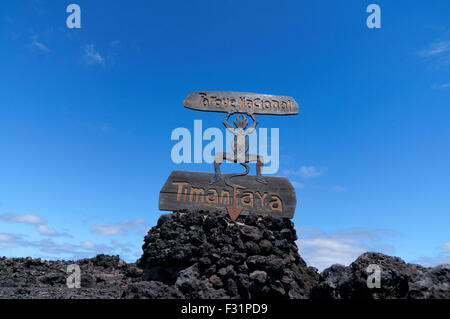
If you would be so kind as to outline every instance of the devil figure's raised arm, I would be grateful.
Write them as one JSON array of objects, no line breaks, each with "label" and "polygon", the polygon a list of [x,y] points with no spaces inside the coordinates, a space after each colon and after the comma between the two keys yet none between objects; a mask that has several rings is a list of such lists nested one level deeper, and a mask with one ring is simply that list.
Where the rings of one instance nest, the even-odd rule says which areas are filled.
[{"label": "devil figure's raised arm", "polygon": [[226,117],[223,121],[224,122],[222,122],[224,126],[228,129],[233,129],[233,126],[228,123],[228,120],[230,116],[233,113],[228,113]]},{"label": "devil figure's raised arm", "polygon": [[253,114],[250,114],[251,119],[252,117],[253,122],[251,126],[246,130],[246,135],[252,134],[256,127],[258,123],[258,122],[254,116]]}]

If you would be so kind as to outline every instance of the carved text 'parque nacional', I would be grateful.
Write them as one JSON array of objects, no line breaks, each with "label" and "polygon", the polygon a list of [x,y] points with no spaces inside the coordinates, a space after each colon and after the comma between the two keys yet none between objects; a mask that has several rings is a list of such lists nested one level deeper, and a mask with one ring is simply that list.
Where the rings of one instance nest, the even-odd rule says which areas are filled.
[{"label": "carved text 'parque nacional'", "polygon": [[232,92],[200,91],[198,92],[192,92],[184,101],[184,106],[195,110],[206,111],[232,113],[264,114],[277,115],[289,115],[298,114],[299,108],[298,104],[292,97],[272,95],[238,92]]}]

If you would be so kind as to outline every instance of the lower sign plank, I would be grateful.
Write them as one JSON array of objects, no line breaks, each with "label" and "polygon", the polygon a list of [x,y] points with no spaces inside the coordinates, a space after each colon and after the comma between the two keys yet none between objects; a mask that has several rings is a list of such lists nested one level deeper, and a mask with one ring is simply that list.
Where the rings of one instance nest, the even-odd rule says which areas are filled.
[{"label": "lower sign plank", "polygon": [[173,171],[160,192],[159,205],[159,210],[174,211],[184,209],[195,209],[227,211],[234,220],[240,214],[244,215],[251,214],[284,218],[293,218],[296,206],[296,197],[294,189],[292,185],[286,177],[276,177],[264,176],[268,183],[264,184],[257,181],[255,175],[239,176],[234,177],[230,180],[232,187],[225,184],[224,179],[228,176],[224,173],[221,181],[210,185],[210,181],[214,174],[208,173],[181,171]]}]

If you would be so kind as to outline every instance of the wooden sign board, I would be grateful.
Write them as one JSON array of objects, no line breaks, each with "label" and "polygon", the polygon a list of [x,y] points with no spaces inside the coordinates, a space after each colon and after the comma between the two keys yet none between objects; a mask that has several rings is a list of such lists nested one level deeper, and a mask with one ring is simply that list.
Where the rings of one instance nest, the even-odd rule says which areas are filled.
[{"label": "wooden sign board", "polygon": [[265,176],[268,182],[267,184],[263,184],[256,181],[256,176],[252,175],[232,177],[231,181],[233,188],[225,184],[224,180],[227,174],[222,175],[223,179],[216,183],[210,186],[210,181],[214,174],[210,173],[182,171],[173,171],[164,185],[160,192],[159,203],[159,210],[174,211],[184,209],[197,209],[227,211],[234,220],[238,215],[252,214],[285,218],[293,218],[296,206],[296,197],[294,189],[292,185],[286,177],[277,177]]},{"label": "wooden sign board", "polygon": [[299,108],[298,104],[293,98],[285,96],[237,92],[199,91],[201,92],[192,92],[184,101],[184,106],[191,109],[205,111],[232,113],[262,114],[271,115],[291,115],[298,114]]}]

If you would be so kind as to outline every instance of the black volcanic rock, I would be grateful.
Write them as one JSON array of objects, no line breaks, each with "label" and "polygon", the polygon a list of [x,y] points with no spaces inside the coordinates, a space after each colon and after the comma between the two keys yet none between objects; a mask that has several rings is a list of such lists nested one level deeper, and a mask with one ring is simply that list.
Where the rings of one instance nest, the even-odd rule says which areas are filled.
[{"label": "black volcanic rock", "polygon": [[[65,298],[120,298],[125,287],[134,282],[141,282],[142,270],[136,267],[135,263],[127,264],[117,256],[97,255],[96,257],[83,259],[76,261],[44,261],[40,259],[24,258],[0,258],[0,298],[14,298],[18,299],[27,298]],[[76,264],[80,266],[81,276],[81,289],[69,289],[66,283],[67,275],[67,267],[71,264]]]},{"label": "black volcanic rock", "polygon": [[[432,268],[427,268],[414,264],[408,264],[398,257],[393,257],[378,253],[369,252],[362,255],[349,266],[334,265],[326,269],[321,273],[318,285],[312,289],[311,298],[328,299],[383,299],[412,298],[416,299],[431,298],[450,298],[450,265],[444,265]],[[368,288],[367,279],[369,275],[366,270],[370,264],[378,265],[381,269],[381,282],[380,288]]]},{"label": "black volcanic rock", "polygon": [[143,269],[143,280],[160,281],[168,285],[173,286],[187,298],[308,298],[310,289],[315,285],[318,279],[316,268],[308,267],[299,255],[295,242],[297,238],[293,223],[288,219],[278,219],[270,217],[242,216],[233,222],[224,212],[191,212],[181,211],[161,216],[157,226],[148,231],[143,248],[143,254],[137,265]]}]

